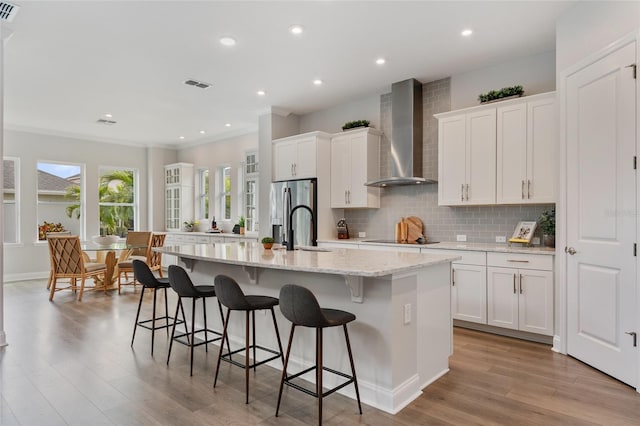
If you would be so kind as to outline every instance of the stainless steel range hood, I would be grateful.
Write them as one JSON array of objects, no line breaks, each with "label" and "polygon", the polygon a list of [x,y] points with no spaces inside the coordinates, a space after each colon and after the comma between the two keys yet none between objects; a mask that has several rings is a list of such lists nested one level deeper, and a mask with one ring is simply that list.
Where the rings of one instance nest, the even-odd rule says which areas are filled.
[{"label": "stainless steel range hood", "polygon": [[422,178],[422,149],[423,145],[422,136],[422,84],[413,78],[403,81],[392,84],[392,131],[390,155],[390,162],[391,176],[366,183],[366,186],[382,187],[402,185],[437,183],[437,181]]}]

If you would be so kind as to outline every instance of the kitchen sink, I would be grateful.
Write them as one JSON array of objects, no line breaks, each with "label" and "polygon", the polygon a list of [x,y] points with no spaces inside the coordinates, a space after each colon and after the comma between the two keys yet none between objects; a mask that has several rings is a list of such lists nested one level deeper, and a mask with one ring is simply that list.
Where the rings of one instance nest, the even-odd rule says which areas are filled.
[{"label": "kitchen sink", "polygon": [[[372,239],[370,240],[364,240],[361,242],[368,243],[374,243],[393,244],[401,244],[394,240],[386,239]],[[429,241],[425,243],[411,243],[411,245],[423,245],[436,244],[440,242],[435,241]],[[410,243],[405,243],[408,244]]]},{"label": "kitchen sink", "polygon": [[299,247],[295,247],[295,250],[309,251],[318,252],[329,252],[334,251],[331,249],[322,247],[312,246],[297,246]]}]

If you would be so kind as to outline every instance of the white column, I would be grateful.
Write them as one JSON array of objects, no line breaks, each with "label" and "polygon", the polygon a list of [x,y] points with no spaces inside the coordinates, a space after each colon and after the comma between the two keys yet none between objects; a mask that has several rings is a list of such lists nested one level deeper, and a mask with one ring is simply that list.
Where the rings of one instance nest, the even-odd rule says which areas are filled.
[{"label": "white column", "polygon": [[[4,44],[12,33],[5,28],[0,20],[0,33],[2,36],[2,42],[0,42],[0,159],[3,159],[3,151],[4,117],[3,112],[4,97],[3,93],[4,85]],[[4,266],[3,262],[4,250],[3,244],[0,245],[0,347],[8,346],[4,325]],[[0,208],[0,242],[4,241],[4,209]],[[4,188],[3,177],[3,163],[0,163],[0,188]]]}]

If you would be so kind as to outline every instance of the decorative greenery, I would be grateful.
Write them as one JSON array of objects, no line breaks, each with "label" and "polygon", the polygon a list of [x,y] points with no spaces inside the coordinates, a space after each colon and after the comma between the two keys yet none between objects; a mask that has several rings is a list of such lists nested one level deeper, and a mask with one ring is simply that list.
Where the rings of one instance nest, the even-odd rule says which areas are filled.
[{"label": "decorative greenery", "polygon": [[239,219],[238,223],[239,227],[244,228],[245,226],[245,217],[241,215],[239,218]]},{"label": "decorative greenery", "polygon": [[538,220],[539,225],[545,235],[555,235],[556,218],[555,213],[555,208],[544,211],[541,215]]},{"label": "decorative greenery", "polygon": [[263,237],[261,241],[261,243],[265,244],[274,243],[274,239],[271,237]]},{"label": "decorative greenery", "polygon": [[198,224],[199,226],[199,221],[185,221],[184,223],[183,221],[184,228],[189,231],[192,231]]},{"label": "decorative greenery", "polygon": [[486,93],[478,95],[478,100],[482,103],[511,96],[522,96],[524,93],[523,87],[519,85],[511,87],[505,87],[499,90],[492,90]]},{"label": "decorative greenery", "polygon": [[353,129],[351,128],[362,127],[369,127],[370,121],[368,120],[357,120],[353,121],[347,122],[342,126],[342,130]]},{"label": "decorative greenery", "polygon": [[46,240],[46,234],[50,232],[66,232],[65,227],[60,223],[49,223],[44,220],[43,224],[38,226],[38,240]]}]

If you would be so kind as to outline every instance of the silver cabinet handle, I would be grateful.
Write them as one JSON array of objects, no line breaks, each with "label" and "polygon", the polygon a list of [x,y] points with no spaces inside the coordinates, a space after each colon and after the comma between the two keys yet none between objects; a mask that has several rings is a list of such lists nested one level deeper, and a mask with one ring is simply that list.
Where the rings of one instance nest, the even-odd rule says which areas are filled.
[{"label": "silver cabinet handle", "polygon": [[530,191],[531,181],[529,180],[527,180],[527,198],[529,199],[531,198]]},{"label": "silver cabinet handle", "polygon": [[348,198],[348,204],[351,204],[351,195],[350,190],[347,190]]},{"label": "silver cabinet handle", "polygon": [[508,259],[507,262],[525,263],[527,263],[529,262],[529,260],[524,260],[512,259]]},{"label": "silver cabinet handle", "polygon": [[346,205],[348,203],[347,198],[347,191],[345,188],[344,195],[344,201]]},{"label": "silver cabinet handle", "polygon": [[297,174],[297,163],[293,163],[294,176],[298,175]]},{"label": "silver cabinet handle", "polygon": [[466,184],[466,199],[468,202],[469,198],[469,184]]},{"label": "silver cabinet handle", "polygon": [[565,247],[565,252],[571,255],[575,255],[577,251],[572,247]]},{"label": "silver cabinet handle", "polygon": [[519,280],[520,294],[524,293],[523,292],[523,286],[522,282],[523,276],[521,273],[519,277],[520,278]]},{"label": "silver cabinet handle", "polygon": [[525,183],[525,182],[523,179],[521,182],[521,198],[524,199],[525,197],[524,189]]},{"label": "silver cabinet handle", "polygon": [[456,269],[452,268],[452,286],[455,286],[455,270]]},{"label": "silver cabinet handle", "polygon": [[516,294],[516,275],[514,272],[513,277],[513,293]]},{"label": "silver cabinet handle", "polygon": [[636,347],[637,345],[637,333],[635,332],[625,332],[625,334],[631,335],[633,338],[633,347]]},{"label": "silver cabinet handle", "polygon": [[464,201],[464,184],[461,184],[461,201]]}]

